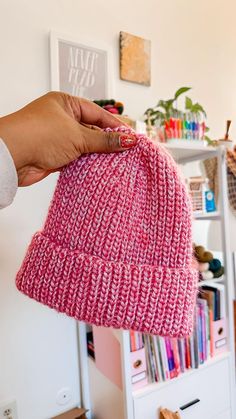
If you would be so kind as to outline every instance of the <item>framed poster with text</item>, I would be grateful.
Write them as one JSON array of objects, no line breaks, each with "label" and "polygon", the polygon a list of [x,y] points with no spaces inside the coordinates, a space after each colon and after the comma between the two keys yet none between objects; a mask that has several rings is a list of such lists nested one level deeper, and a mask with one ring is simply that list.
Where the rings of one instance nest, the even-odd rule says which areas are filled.
[{"label": "framed poster with text", "polygon": [[106,50],[85,45],[84,43],[77,42],[69,37],[60,35],[51,31],[50,40],[51,66],[51,86],[52,90],[59,90],[74,95],[86,98],[90,100],[101,99],[106,99],[108,96],[108,55]]}]

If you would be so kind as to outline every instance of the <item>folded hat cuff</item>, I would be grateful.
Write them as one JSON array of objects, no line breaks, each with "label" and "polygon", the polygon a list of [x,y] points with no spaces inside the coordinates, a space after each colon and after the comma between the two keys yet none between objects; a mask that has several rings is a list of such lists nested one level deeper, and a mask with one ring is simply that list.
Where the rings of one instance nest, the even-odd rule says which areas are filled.
[{"label": "folded hat cuff", "polygon": [[77,319],[93,324],[117,328],[130,329],[164,336],[181,337],[189,335],[193,328],[194,307],[196,299],[198,275],[198,271],[191,267],[177,268],[170,268],[158,266],[125,264],[121,262],[109,261],[74,250],[70,250],[51,241],[41,233],[35,233],[21,268],[17,274],[16,283],[18,289],[30,297],[48,306]]}]

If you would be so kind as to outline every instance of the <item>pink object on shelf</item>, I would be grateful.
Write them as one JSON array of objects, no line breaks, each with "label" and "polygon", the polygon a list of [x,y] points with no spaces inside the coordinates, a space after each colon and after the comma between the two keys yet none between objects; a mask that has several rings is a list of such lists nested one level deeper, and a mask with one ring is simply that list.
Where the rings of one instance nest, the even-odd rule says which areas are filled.
[{"label": "pink object on shelf", "polygon": [[[93,326],[93,333],[95,353],[95,364],[101,373],[122,390],[122,378],[121,355],[120,344],[117,338],[112,332],[112,330],[104,327],[99,327]],[[131,352],[130,351],[131,374],[131,380],[133,389],[137,389],[145,385],[148,384],[145,352],[145,348]]]},{"label": "pink object on shelf", "polygon": [[[160,143],[155,145],[144,135],[137,135],[138,141],[136,146],[128,151],[120,153],[85,155],[62,169],[43,230],[34,235],[23,263],[17,275],[16,284],[19,290],[38,301],[67,315],[91,324],[117,328],[129,329],[165,336],[179,337],[189,335],[193,328],[193,315],[197,289],[198,271],[192,267],[192,210],[190,200],[184,183],[172,158]],[[115,130],[127,135],[136,135],[133,131],[125,127],[120,127]]]},{"label": "pink object on shelf", "polygon": [[110,329],[102,327],[93,326],[93,333],[95,353],[95,362],[97,367],[103,375],[104,375],[115,384],[122,390],[121,359],[120,344],[118,340],[114,335]]},{"label": "pink object on shelf", "polygon": [[215,321],[213,321],[213,355],[216,355],[223,352],[227,351],[228,346],[227,327],[227,322],[225,318]]},{"label": "pink object on shelf", "polygon": [[138,388],[142,387],[148,383],[147,374],[146,358],[145,353],[145,348],[143,348],[136,351],[130,353],[131,367],[131,381],[134,389],[138,389]]}]

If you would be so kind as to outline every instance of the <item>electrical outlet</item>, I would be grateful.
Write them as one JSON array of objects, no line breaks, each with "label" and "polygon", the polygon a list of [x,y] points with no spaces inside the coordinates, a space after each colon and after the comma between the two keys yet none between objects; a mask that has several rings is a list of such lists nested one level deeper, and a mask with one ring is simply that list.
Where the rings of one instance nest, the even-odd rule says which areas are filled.
[{"label": "electrical outlet", "polygon": [[64,387],[59,390],[56,396],[56,401],[58,405],[66,405],[70,401],[72,397],[72,393],[70,388],[68,387]]},{"label": "electrical outlet", "polygon": [[9,400],[11,401],[1,402],[0,403],[0,419],[17,419],[18,417],[17,412],[17,408],[16,401],[14,400]]}]

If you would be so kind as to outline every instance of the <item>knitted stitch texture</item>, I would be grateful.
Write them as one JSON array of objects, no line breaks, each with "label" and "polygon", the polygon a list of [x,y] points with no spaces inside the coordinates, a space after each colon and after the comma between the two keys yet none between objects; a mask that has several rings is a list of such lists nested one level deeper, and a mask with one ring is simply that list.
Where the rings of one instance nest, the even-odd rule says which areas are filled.
[{"label": "knitted stitch texture", "polygon": [[[134,330],[165,336],[179,337],[189,335],[193,327],[193,315],[197,289],[198,271],[192,267],[192,237],[191,232],[192,212],[190,200],[183,181],[172,158],[161,145],[154,145],[146,136],[138,135],[138,144],[132,149],[121,153],[85,155],[62,169],[43,230],[34,235],[22,265],[17,275],[16,284],[19,290],[30,297],[58,311],[91,324]],[[130,134],[130,129],[123,127],[117,130]]]}]

